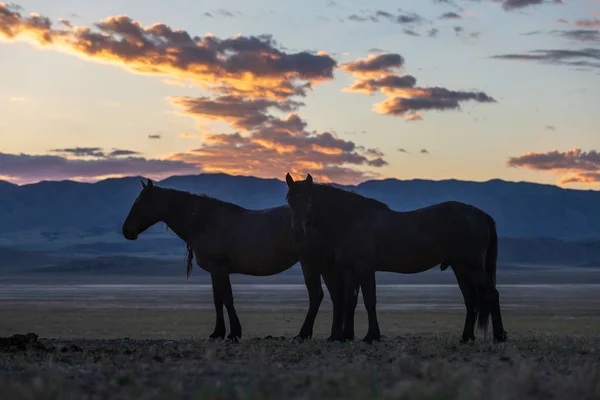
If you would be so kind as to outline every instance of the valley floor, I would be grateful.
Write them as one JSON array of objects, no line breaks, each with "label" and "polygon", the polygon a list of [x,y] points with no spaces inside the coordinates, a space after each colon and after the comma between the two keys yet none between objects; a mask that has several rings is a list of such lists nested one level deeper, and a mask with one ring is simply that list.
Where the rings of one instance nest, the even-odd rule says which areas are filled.
[{"label": "valley floor", "polygon": [[[379,319],[384,340],[375,344],[326,342],[331,320],[331,304],[326,297],[316,323],[314,340],[298,343],[292,340],[303,320],[308,300],[303,285],[234,285],[234,295],[244,331],[240,344],[206,341],[214,326],[211,289],[203,284],[122,284],[78,283],[45,285],[24,283],[0,284],[0,372],[0,391],[6,399],[122,398],[143,399],[182,398],[224,399],[367,399],[539,399],[600,399],[600,285],[499,285],[508,342],[497,346],[477,335],[476,343],[462,346],[458,342],[464,319],[464,310],[458,288],[454,285],[378,285]],[[357,309],[356,335],[359,339],[366,333],[366,315],[361,301]],[[28,336],[13,336],[33,332]]]}]

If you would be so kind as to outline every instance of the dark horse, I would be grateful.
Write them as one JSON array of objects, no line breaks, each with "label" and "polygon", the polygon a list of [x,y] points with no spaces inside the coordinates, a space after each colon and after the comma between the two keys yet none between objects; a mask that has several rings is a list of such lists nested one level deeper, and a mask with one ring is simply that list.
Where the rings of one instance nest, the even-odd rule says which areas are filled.
[{"label": "dark horse", "polygon": [[249,210],[237,205],[204,195],[197,195],[182,191],[157,187],[149,179],[147,184],[142,182],[143,189],[135,201],[123,226],[122,231],[125,239],[136,240],[139,234],[159,222],[163,222],[187,244],[187,274],[191,273],[193,256],[199,266],[211,274],[214,303],[216,311],[216,326],[210,338],[224,338],[226,331],[223,306],[227,309],[230,322],[230,332],[228,339],[236,340],[242,337],[242,328],[234,306],[229,274],[240,274],[256,276],[267,276],[277,274],[288,269],[300,260],[309,297],[309,309],[297,339],[306,339],[312,336],[315,319],[323,297],[321,282],[322,275],[334,305],[334,313],[330,340],[342,340],[344,290],[341,272],[335,277],[336,270],[331,263],[334,259],[332,249],[317,232],[310,231],[304,244],[300,245],[294,241],[291,230],[290,212],[287,205],[261,210]]},{"label": "dark horse", "polygon": [[286,198],[292,212],[292,230],[299,240],[310,225],[332,241],[336,260],[344,269],[345,307],[344,338],[352,340],[354,336],[354,317],[359,285],[362,291],[369,322],[368,332],[363,341],[370,342],[381,339],[376,313],[376,294],[375,271],[407,273],[420,273],[441,264],[443,270],[451,265],[463,295],[466,308],[466,317],[462,338],[463,343],[474,339],[475,322],[486,334],[490,313],[492,320],[494,340],[500,342],[507,339],[503,326],[496,282],[497,236],[494,219],[477,207],[454,201],[445,202],[408,212],[393,211],[382,202],[328,185],[313,183],[310,173],[304,181],[296,181],[287,173],[286,180],[289,189]]}]

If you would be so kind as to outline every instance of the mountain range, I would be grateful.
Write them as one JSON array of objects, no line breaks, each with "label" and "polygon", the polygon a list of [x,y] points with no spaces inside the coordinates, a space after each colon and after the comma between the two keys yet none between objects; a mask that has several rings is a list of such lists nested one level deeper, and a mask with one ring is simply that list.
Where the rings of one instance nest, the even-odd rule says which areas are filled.
[{"label": "mountain range", "polygon": [[[566,189],[551,185],[495,180],[480,182],[453,180],[406,180],[386,179],[367,181],[355,186],[338,186],[387,203],[393,210],[406,211],[448,200],[457,200],[477,206],[494,217],[501,240],[499,259],[516,263],[546,263],[588,265],[600,265],[600,191]],[[47,181],[19,186],[0,180],[0,246],[5,250],[74,255],[104,256],[117,254],[150,257],[183,257],[184,245],[172,232],[167,232],[163,224],[157,224],[135,242],[126,241],[121,235],[121,226],[141,188],[140,177],[105,179],[95,183],[83,183],[71,181]],[[159,186],[206,194],[252,209],[260,209],[284,204],[287,190],[285,181],[217,173],[188,176],[174,176],[154,183]]]}]

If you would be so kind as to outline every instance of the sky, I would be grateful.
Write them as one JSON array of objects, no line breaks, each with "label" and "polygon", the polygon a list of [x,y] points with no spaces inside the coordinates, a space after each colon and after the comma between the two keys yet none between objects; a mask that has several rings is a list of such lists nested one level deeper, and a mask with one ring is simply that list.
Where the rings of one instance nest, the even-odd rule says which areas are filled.
[{"label": "sky", "polygon": [[600,0],[433,0],[409,1],[307,0],[300,2],[224,0],[219,3],[195,0],[118,0],[92,1],[62,0],[23,0],[16,3],[0,3],[0,179],[19,184],[48,180],[94,181],[110,177],[140,175],[159,180],[172,175],[214,172],[282,179],[287,172],[300,179],[310,172],[316,181],[354,184],[371,179],[438,179],[531,181],[579,189],[600,189],[600,99]]}]

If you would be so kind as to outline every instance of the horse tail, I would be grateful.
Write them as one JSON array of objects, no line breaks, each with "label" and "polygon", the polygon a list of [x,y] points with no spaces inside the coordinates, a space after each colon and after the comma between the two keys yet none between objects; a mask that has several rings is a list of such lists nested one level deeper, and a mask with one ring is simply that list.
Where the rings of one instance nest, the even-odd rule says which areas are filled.
[{"label": "horse tail", "polygon": [[[487,215],[488,224],[490,233],[490,239],[486,253],[485,266],[485,271],[488,278],[494,287],[496,286],[496,270],[498,250],[498,239],[495,221],[491,216]],[[483,298],[480,292],[478,302],[479,303],[478,324],[479,329],[484,332],[484,337],[487,336],[488,323],[490,315],[490,308],[487,301]]]},{"label": "horse tail", "polygon": [[186,275],[186,279],[189,279],[189,275],[190,275],[193,269],[193,263],[194,253],[192,248],[189,243],[188,245],[186,242],[186,260],[187,266]]}]

